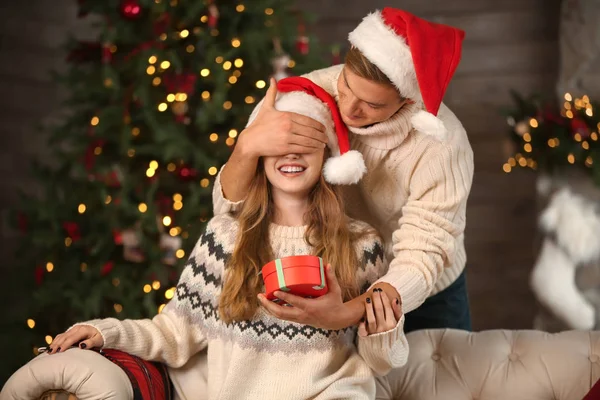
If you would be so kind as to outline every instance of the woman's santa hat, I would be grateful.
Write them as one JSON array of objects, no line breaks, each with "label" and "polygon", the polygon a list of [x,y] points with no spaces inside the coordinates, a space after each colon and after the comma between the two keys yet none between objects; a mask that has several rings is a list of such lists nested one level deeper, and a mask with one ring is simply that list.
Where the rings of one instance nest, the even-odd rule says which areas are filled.
[{"label": "woman's santa hat", "polygon": [[325,126],[328,139],[328,146],[332,153],[325,163],[323,170],[325,180],[332,184],[343,185],[356,184],[366,172],[366,167],[361,153],[350,149],[348,130],[342,119],[334,98],[322,88],[305,77],[291,77],[280,80],[277,84],[277,89],[281,93],[275,104],[275,108],[280,111],[294,112],[313,118]]},{"label": "woman's santa hat", "polygon": [[370,61],[374,64],[391,80],[402,96],[423,104],[426,111],[420,111],[412,117],[413,128],[441,139],[447,134],[442,121],[436,117],[447,87],[460,61],[462,42],[464,38],[464,31],[450,26],[429,22],[405,11],[389,7],[368,15],[349,35],[349,41]]}]

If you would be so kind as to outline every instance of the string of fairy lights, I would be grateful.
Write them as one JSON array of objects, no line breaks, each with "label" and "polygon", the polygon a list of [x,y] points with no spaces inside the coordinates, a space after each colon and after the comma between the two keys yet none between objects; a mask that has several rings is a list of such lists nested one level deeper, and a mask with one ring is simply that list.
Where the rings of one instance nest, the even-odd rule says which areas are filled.
[{"label": "string of fairy lights", "polygon": [[[211,68],[221,68],[225,71],[231,71],[226,81],[232,85],[236,85],[243,73],[244,61],[240,56],[231,60],[227,60],[222,56],[217,56],[214,60],[215,65]],[[146,73],[151,79],[151,85],[156,87],[162,84],[164,79],[161,75],[168,71],[172,66],[171,62],[166,59],[160,60],[158,55],[151,55],[147,61]],[[169,108],[188,101],[188,94],[183,92],[167,93],[165,98],[156,105],[156,109],[160,112],[166,112]],[[187,232],[183,232],[181,227],[171,226],[173,222],[171,216],[164,216],[160,222],[168,229],[169,236],[180,236],[187,239]],[[174,33],[175,38],[185,39],[192,35],[199,35],[202,31],[202,27],[196,27],[191,30],[183,29]],[[156,280],[142,285],[142,291],[146,294],[162,289],[160,281]],[[150,178],[154,177],[160,166],[158,161],[152,159],[145,170],[146,177]],[[230,147],[234,145],[239,134],[238,130],[232,128],[226,134],[225,144]],[[164,292],[165,303],[159,306],[157,312],[161,312],[168,301],[175,297],[176,287],[169,287]],[[175,211],[183,209],[183,196],[176,192],[172,197],[172,206]],[[209,78],[213,72],[210,67],[205,66],[196,73],[202,78]],[[211,92],[206,90],[199,93],[200,98],[205,102],[211,101],[212,96]],[[229,44],[234,48],[242,47],[242,40],[238,37],[232,37]],[[91,118],[89,123],[92,128],[97,127],[101,122],[100,117],[96,115]],[[220,139],[220,134],[212,131],[209,135],[209,141],[216,144]],[[218,174],[218,166],[211,166],[206,171],[211,178]],[[261,79],[253,83],[257,89],[265,89],[268,83]],[[207,177],[199,180],[200,187],[206,188],[210,186],[211,180]],[[143,213],[148,212],[148,205],[142,202],[137,205],[138,212]],[[56,267],[53,262],[48,261],[44,267],[47,272],[52,273]],[[172,173],[176,171],[178,166],[173,162],[166,164],[166,170]],[[78,214],[84,214],[88,209],[85,203],[80,203],[77,207]],[[230,110],[234,105],[229,99],[222,103],[223,110]],[[131,135],[137,137],[142,133],[140,127],[134,126],[131,130]],[[94,156],[100,156],[103,151],[102,145],[97,145],[93,150]],[[244,100],[247,105],[256,103],[256,97],[248,95]],[[35,329],[36,323],[33,318],[27,318],[26,323],[30,329]],[[185,251],[181,248],[175,251],[175,256],[180,259],[185,257]],[[119,50],[114,43],[106,46],[112,55]],[[123,311],[123,305],[115,303],[113,307],[117,315]],[[186,53],[192,53],[196,50],[194,44],[188,44],[185,48]],[[239,14],[246,10],[246,5],[239,4],[234,7]],[[103,81],[105,87],[109,88],[113,86],[113,82],[109,77]],[[66,247],[72,246],[73,241],[72,237],[66,237],[64,243]],[[265,8],[264,14],[271,17],[275,11],[271,8]],[[219,30],[213,27],[210,31],[210,36],[219,36]],[[108,206],[114,199],[108,194],[103,202]],[[49,346],[54,339],[51,335],[45,335],[45,341]],[[127,152],[127,156],[133,158],[136,154],[135,149],[131,148]],[[85,272],[88,268],[87,263],[80,263],[80,271]],[[112,278],[112,285],[116,287],[120,285],[119,278]],[[203,15],[199,21],[206,24],[209,20],[208,15]],[[159,37],[160,42],[168,39],[167,33],[162,33]],[[295,61],[290,59],[287,66],[292,69],[296,66]],[[266,27],[273,26],[273,21],[269,19],[265,22]],[[170,0],[171,5],[177,5],[178,0]],[[158,5],[163,0],[154,0]],[[124,122],[129,123],[130,119],[126,117]],[[37,356],[37,347],[32,350]]]},{"label": "string of fairy lights", "polygon": [[[509,158],[503,165],[503,172],[510,173],[516,167],[528,167],[536,171],[538,165],[537,161],[528,156],[535,150],[532,144],[532,139],[536,129],[540,128],[540,122],[536,117],[532,117],[518,123],[513,119],[509,119],[509,123],[520,138],[522,151],[517,153]],[[576,116],[574,111],[583,111],[587,117],[594,117],[594,110],[589,98],[586,94],[580,98],[575,98],[569,93],[565,93],[560,115],[561,117],[573,120]],[[600,139],[598,132],[592,131],[583,135],[579,132],[574,132],[567,145],[572,145],[573,141],[585,151],[590,150],[590,142],[596,142]],[[555,149],[561,146],[561,140],[557,137],[549,137],[545,144],[546,148],[538,148],[539,151],[545,151],[549,149]],[[593,157],[585,153],[583,162],[586,167],[591,168],[594,163]],[[569,164],[573,165],[578,161],[574,152],[569,152],[566,159]],[[600,121],[596,127],[600,133]]]}]

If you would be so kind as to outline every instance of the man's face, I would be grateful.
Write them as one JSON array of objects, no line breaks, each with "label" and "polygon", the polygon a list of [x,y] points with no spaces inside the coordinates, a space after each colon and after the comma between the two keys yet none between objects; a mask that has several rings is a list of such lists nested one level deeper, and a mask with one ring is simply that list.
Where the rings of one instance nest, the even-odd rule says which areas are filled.
[{"label": "man's face", "polygon": [[405,104],[410,101],[401,98],[396,89],[392,85],[381,84],[361,77],[357,75],[348,67],[344,67],[338,79],[337,86],[339,97],[338,104],[342,117],[344,123],[350,127],[363,127],[384,121],[390,118]]}]

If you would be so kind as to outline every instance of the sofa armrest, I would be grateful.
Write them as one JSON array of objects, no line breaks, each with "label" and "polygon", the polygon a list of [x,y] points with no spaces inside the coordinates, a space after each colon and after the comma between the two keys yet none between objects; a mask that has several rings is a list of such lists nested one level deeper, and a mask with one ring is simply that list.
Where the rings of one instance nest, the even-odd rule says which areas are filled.
[{"label": "sofa armrest", "polygon": [[129,379],[123,370],[100,354],[94,351],[72,348],[63,352],[51,355],[42,354],[33,359],[14,373],[5,384],[0,394],[0,400],[27,400],[40,398],[46,391],[61,390],[71,393],[79,399],[94,400],[122,400],[133,399],[133,390]]},{"label": "sofa armrest", "polygon": [[538,331],[521,331],[493,330],[474,333],[448,329],[414,331],[407,335],[410,352],[407,366],[391,371],[383,383],[393,399],[412,400],[423,399],[434,400],[451,399],[455,400],[494,399],[529,400],[536,399],[581,400],[600,377],[600,332],[573,331],[551,334]]}]

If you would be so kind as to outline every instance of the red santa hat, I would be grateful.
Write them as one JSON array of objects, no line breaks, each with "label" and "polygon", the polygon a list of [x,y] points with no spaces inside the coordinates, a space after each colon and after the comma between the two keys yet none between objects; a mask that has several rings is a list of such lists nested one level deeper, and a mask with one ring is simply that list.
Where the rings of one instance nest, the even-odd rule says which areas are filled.
[{"label": "red santa hat", "polygon": [[426,111],[420,111],[412,117],[413,128],[442,139],[446,136],[446,130],[441,120],[436,117],[447,87],[460,61],[464,31],[450,26],[429,22],[405,11],[389,7],[368,15],[349,35],[349,40],[365,57],[379,68],[394,84],[402,96],[414,100],[423,105]]},{"label": "red santa hat", "polygon": [[280,80],[277,84],[277,89],[281,93],[275,104],[276,110],[293,112],[310,117],[320,122],[325,126],[328,139],[328,146],[332,153],[325,163],[323,170],[325,180],[332,184],[343,185],[354,184],[358,182],[366,172],[366,167],[361,153],[350,149],[348,130],[343,121],[335,100],[330,94],[307,78],[301,77],[291,77]]}]

